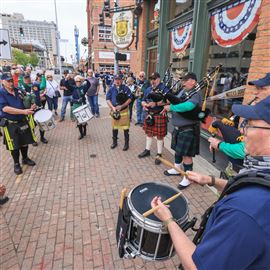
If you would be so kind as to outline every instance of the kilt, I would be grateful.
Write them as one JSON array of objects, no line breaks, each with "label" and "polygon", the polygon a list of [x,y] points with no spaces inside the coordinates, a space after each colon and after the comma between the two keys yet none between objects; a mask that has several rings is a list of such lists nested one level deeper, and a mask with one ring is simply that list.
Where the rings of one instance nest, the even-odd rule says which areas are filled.
[{"label": "kilt", "polygon": [[32,128],[28,120],[24,120],[22,121],[9,121],[7,125],[3,128],[4,132],[4,143],[6,146],[7,150],[11,151],[20,149],[22,146],[34,143],[36,140],[36,138]]},{"label": "kilt", "polygon": [[198,125],[193,125],[195,126],[190,126],[175,128],[172,134],[171,148],[175,151],[177,155],[184,156],[193,157],[198,154],[199,154],[200,140],[200,126]]},{"label": "kilt", "polygon": [[154,137],[156,136],[159,140],[164,138],[167,134],[167,129],[168,117],[164,115],[160,114],[155,114],[153,115],[154,119],[154,125],[152,126],[148,126],[146,123],[146,119],[145,117],[143,129],[148,137]]},{"label": "kilt", "polygon": [[[112,124],[112,128],[115,129],[119,129],[128,130],[130,127],[130,120],[128,111],[128,107],[127,107],[121,111],[120,112],[120,116],[121,116],[119,120],[116,120],[112,118]],[[112,111],[110,114],[111,116],[112,117]]]}]

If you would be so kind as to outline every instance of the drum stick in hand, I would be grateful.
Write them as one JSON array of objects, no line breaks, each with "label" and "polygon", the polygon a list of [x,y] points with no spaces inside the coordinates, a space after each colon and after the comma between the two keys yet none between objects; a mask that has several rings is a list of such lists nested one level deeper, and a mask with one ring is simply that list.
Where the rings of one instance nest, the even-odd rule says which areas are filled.
[{"label": "drum stick in hand", "polygon": [[123,209],[123,206],[124,200],[126,196],[127,188],[123,188],[125,189],[122,189],[120,197],[119,208],[122,209]]},{"label": "drum stick in hand", "polygon": [[179,168],[175,166],[169,161],[165,159],[158,156],[157,155],[156,159],[160,160],[163,164],[169,167],[172,167],[173,168],[181,174],[179,175],[185,176],[188,174]]},{"label": "drum stick in hand", "polygon": [[[180,192],[176,194],[164,201],[164,202],[162,203],[166,205],[170,203],[182,194],[182,192]],[[146,217],[152,214],[162,206],[160,205],[155,206],[157,207],[152,208],[144,213],[143,216]]]}]

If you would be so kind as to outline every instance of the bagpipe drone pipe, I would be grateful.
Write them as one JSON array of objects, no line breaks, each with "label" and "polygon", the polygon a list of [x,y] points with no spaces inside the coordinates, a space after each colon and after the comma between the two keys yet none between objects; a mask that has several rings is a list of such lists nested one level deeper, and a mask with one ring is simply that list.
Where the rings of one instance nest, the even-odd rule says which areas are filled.
[{"label": "bagpipe drone pipe", "polygon": [[[208,88],[210,84],[210,83],[217,75],[222,65],[218,65],[214,70],[206,75],[200,82],[196,84],[194,88],[189,91],[186,91],[179,97],[172,93],[172,89],[180,82],[181,82],[181,79],[174,84],[169,90],[168,92],[164,93],[159,89],[155,89],[147,96],[150,98],[155,102],[165,101],[168,100],[171,104],[176,105],[187,101],[194,95],[200,91],[202,91],[206,86],[206,92],[204,101],[202,106],[198,105],[192,110],[187,112],[177,112],[180,114],[184,117],[188,119],[194,120],[198,120],[204,122],[205,122],[206,117],[210,114],[210,110],[206,108],[206,99],[208,92]],[[166,88],[166,84],[165,82],[165,86]]]}]

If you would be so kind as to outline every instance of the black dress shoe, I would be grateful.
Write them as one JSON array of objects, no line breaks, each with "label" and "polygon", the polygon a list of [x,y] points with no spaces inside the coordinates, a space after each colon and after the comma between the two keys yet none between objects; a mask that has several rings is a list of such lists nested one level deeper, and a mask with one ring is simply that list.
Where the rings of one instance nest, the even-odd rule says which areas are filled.
[{"label": "black dress shoe", "polygon": [[14,166],[14,172],[17,176],[18,175],[22,174],[22,169],[19,163],[16,163]]},{"label": "black dress shoe", "polygon": [[6,196],[2,198],[0,198],[0,205],[2,205],[6,203],[9,199],[10,198]]},{"label": "black dress shoe", "polygon": [[44,138],[42,138],[41,141],[42,143],[47,144],[48,142],[48,140]]},{"label": "black dress shoe", "polygon": [[22,163],[27,165],[30,166],[35,166],[36,164],[34,161],[27,157],[27,158],[22,160]]},{"label": "black dress shoe", "polygon": [[84,136],[82,134],[78,137],[78,141],[79,140],[83,139]]},{"label": "black dress shoe", "polygon": [[[161,161],[160,160],[156,158],[155,160],[155,165],[160,165],[161,163]],[[161,154],[157,154],[157,156],[155,157],[161,157],[162,155]]]},{"label": "black dress shoe", "polygon": [[110,148],[113,149],[117,147],[117,142],[113,142]]},{"label": "black dress shoe", "polygon": [[31,146],[37,147],[39,145],[37,144],[39,143],[35,142],[31,144],[33,145]]},{"label": "black dress shoe", "polygon": [[190,185],[185,186],[178,184],[177,188],[180,190],[183,190],[190,186]]},{"label": "black dress shoe", "polygon": [[150,150],[145,149],[142,153],[138,155],[139,158],[143,158],[149,156],[150,156]]}]

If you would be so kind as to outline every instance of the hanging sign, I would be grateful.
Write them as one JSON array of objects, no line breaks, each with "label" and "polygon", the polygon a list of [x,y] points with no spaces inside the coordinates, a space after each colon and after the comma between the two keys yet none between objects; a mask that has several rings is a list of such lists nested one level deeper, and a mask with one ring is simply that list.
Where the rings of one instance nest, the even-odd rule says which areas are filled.
[{"label": "hanging sign", "polygon": [[172,51],[175,53],[179,53],[185,51],[190,42],[192,34],[192,22],[189,22],[185,24],[173,29],[170,31],[170,35]]},{"label": "hanging sign", "polygon": [[124,11],[120,12],[117,12],[113,14],[112,21],[112,40],[116,47],[123,49],[128,48],[131,44],[133,40],[134,37],[133,32],[134,34],[133,27],[133,15],[132,11]]},{"label": "hanging sign", "polygon": [[220,46],[225,47],[230,47],[235,45],[239,43],[246,38],[249,33],[254,29],[259,20],[260,8],[261,4],[261,0],[240,0],[227,6],[214,11],[211,15],[211,19],[212,37]]}]

